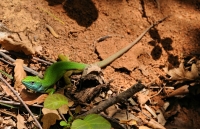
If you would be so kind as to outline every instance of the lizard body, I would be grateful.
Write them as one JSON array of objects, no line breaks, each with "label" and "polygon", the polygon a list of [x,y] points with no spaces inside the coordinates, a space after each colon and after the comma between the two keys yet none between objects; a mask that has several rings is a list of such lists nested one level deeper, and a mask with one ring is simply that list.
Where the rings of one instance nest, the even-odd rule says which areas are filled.
[{"label": "lizard body", "polygon": [[[52,88],[53,84],[54,84],[63,76],[66,71],[70,70],[74,70],[82,72],[84,69],[84,68],[88,66],[88,64],[74,62],[68,61],[60,61],[58,62],[57,62],[48,67],[46,71],[45,70],[44,78],[42,79],[37,76],[27,76],[24,80],[23,78],[22,82],[27,88],[32,90],[36,92],[46,93],[50,93],[54,92],[54,89]],[[95,64],[101,68],[102,68],[108,65],[116,59],[123,55],[126,52],[133,46],[142,39],[143,36],[153,27],[165,19],[165,18],[161,20],[154,24],[151,24],[142,34],[141,33],[137,39],[136,39],[131,43],[114,54],[107,58],[101,61],[94,63]]]}]

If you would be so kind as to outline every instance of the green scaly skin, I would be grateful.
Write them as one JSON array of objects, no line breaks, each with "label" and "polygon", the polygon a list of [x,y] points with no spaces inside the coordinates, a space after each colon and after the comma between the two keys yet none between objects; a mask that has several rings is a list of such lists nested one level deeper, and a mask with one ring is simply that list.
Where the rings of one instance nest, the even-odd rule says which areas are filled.
[{"label": "green scaly skin", "polygon": [[[27,88],[32,90],[36,92],[45,93],[52,93],[55,91],[52,87],[64,74],[65,72],[69,70],[73,70],[82,72],[84,69],[84,68],[88,66],[87,64],[74,62],[68,61],[62,61],[55,63],[48,67],[46,71],[45,72],[43,80],[36,76],[27,76],[24,80],[23,78],[22,82]],[[93,63],[97,65],[101,68],[104,67],[108,65],[116,59],[118,58],[126,52],[134,45],[141,40],[141,38],[156,24],[152,24],[134,41],[124,48],[120,50],[106,59],[102,61],[95,63]]]}]

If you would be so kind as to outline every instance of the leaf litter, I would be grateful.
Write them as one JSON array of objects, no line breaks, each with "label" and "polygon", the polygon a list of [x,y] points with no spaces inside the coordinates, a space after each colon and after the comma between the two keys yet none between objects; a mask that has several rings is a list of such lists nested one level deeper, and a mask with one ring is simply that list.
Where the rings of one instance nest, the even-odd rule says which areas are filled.
[{"label": "leaf litter", "polygon": [[182,61],[179,66],[178,68],[175,68],[168,70],[168,67],[165,67],[164,70],[169,76],[170,74],[170,76],[169,80],[184,81],[190,80],[194,80],[198,78],[199,76],[199,72],[196,64],[194,62],[191,66],[191,70],[190,71],[185,68],[183,61]]},{"label": "leaf litter", "polygon": [[[198,78],[197,69],[198,66],[197,63],[192,64],[190,68],[185,68],[184,64],[182,63],[181,62],[179,66],[180,67],[169,70],[167,69],[166,73],[171,77],[167,80],[174,81],[182,81],[184,82],[194,80]],[[24,42],[25,40],[22,41],[18,40],[17,41],[18,35],[12,36],[14,35],[10,36],[6,36],[3,42],[5,42],[5,40],[8,44],[8,46],[2,43],[4,48],[11,50],[18,51],[18,50],[22,51],[27,54],[35,53],[34,52],[34,50],[28,44],[28,46],[24,44]],[[144,110],[142,107],[142,105],[147,104],[152,107],[154,108],[156,107],[155,105],[151,103],[149,105],[149,99],[150,95],[140,93],[143,95],[139,95],[133,100],[137,100],[142,108],[139,108]],[[155,122],[150,118],[152,117],[150,114],[146,114],[144,115],[148,115],[151,117],[146,117],[144,116],[140,118],[146,118],[151,119],[149,121],[143,120],[143,121],[151,127],[154,128],[164,128],[161,126],[156,126]],[[139,67],[143,74],[148,77],[151,73],[148,69],[148,67],[144,67],[144,69],[142,65],[142,67]],[[133,65],[134,64],[130,63],[130,66],[135,66],[133,71],[136,71],[137,67],[138,61],[135,57],[133,60],[137,63]],[[127,123],[130,121],[128,119],[127,121],[123,121],[125,125],[131,125],[135,124],[133,120],[132,122],[130,119],[131,124]],[[41,103],[43,102],[39,100],[29,100],[33,102],[33,103],[28,103],[31,105],[34,103]],[[22,94],[24,90],[19,89],[21,88],[23,89],[20,85],[16,84],[16,87],[20,90],[18,91]],[[27,94],[25,98],[32,98],[29,96],[33,96],[35,95]],[[132,34],[132,30],[128,30],[126,31],[130,34]],[[113,90],[113,94],[110,94],[110,96],[115,96],[116,94]],[[108,14],[105,10],[103,10],[105,14],[109,16],[109,12]],[[123,64],[123,60],[121,60],[119,59],[120,64]],[[138,128],[148,128],[145,126],[141,126]],[[42,50],[39,46],[37,51],[41,51]],[[131,110],[128,114],[133,114],[132,109]],[[45,124],[49,121],[44,121],[44,125]],[[95,105],[91,104],[91,108]],[[9,91],[5,88],[4,86],[5,91]],[[138,19],[139,18],[139,14],[137,14]],[[139,28],[144,28],[141,26],[139,26]],[[81,36],[82,35],[78,35],[80,39]],[[125,115],[122,117],[126,117],[126,114],[124,113]],[[49,125],[47,126],[45,126],[45,128],[49,127]],[[50,19],[45,19],[46,22],[46,20],[48,21]],[[15,79],[19,81],[21,79]],[[171,97],[175,95],[169,95]],[[132,67],[131,68],[128,70],[132,70]],[[17,73],[21,73],[17,70],[19,72],[15,72]],[[120,107],[123,107],[121,104]],[[142,48],[140,45],[140,49]],[[78,38],[77,41],[79,42]],[[133,57],[132,55],[128,54]],[[177,112],[173,114],[175,114],[178,112],[176,111]],[[71,33],[71,32],[72,31],[68,32]],[[80,33],[78,32],[77,32],[78,34]],[[88,38],[87,36],[86,40]],[[27,42],[29,42],[28,39]],[[114,66],[113,64],[112,68]],[[189,86],[187,85],[186,85],[187,87]],[[106,47],[109,48],[111,47]],[[190,69],[192,70],[187,70]],[[17,74],[15,75],[18,76]],[[64,109],[67,110],[69,109]],[[163,122],[158,122],[161,123]]]}]

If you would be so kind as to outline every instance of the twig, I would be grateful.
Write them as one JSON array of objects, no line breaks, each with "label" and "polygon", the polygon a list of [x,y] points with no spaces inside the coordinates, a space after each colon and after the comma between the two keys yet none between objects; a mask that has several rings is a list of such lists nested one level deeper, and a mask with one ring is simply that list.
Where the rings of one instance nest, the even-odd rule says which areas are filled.
[{"label": "twig", "polygon": [[27,105],[26,105],[22,99],[10,84],[3,78],[1,74],[0,73],[0,78],[10,89],[16,96],[19,100],[24,106],[26,109],[30,114],[37,124],[40,129],[42,129],[42,127],[31,111]]},{"label": "twig", "polygon": [[0,74],[1,73],[7,77],[11,79],[13,79],[12,75],[10,75],[4,71],[0,70]]},{"label": "twig", "polygon": [[36,57],[33,57],[33,59],[43,63],[45,63],[49,65],[50,65],[54,64],[50,62]]},{"label": "twig", "polygon": [[45,25],[45,26],[55,38],[59,38],[60,37],[50,25],[46,24]]},{"label": "twig", "polygon": [[16,108],[15,107],[9,104],[1,103],[0,101],[0,105],[2,105],[8,107],[12,109],[12,108]]},{"label": "twig", "polygon": [[165,17],[158,21],[154,23],[154,27],[155,26],[162,22],[171,16],[172,15],[169,15]]},{"label": "twig", "polygon": [[152,98],[158,95],[158,93],[159,95],[162,90],[163,90],[163,86],[157,93],[149,97]]},{"label": "twig", "polygon": [[129,98],[136,93],[141,90],[146,86],[142,85],[144,84],[138,83],[134,85],[127,90],[114,97],[110,98],[107,100],[100,103],[95,107],[87,112],[76,117],[80,117],[85,116],[92,113],[99,113],[104,110],[116,103],[128,100],[128,98]]},{"label": "twig", "polygon": [[0,108],[0,113],[5,113],[3,114],[9,115],[15,118],[16,118],[16,115],[8,111],[1,109]]},{"label": "twig", "polygon": [[15,60],[7,55],[0,51],[0,55],[4,57],[6,59],[12,61],[10,62],[15,62]]},{"label": "twig", "polygon": [[[21,105],[21,103],[13,101],[10,101],[0,100],[0,103],[3,103],[13,105]],[[38,107],[42,107],[40,108],[44,107],[42,105],[34,104],[30,106]]]},{"label": "twig", "polygon": [[[24,70],[33,74],[34,75],[39,76],[40,78],[44,77],[37,72],[26,66],[23,66]],[[0,51],[0,55],[4,57],[6,59],[11,61],[12,63],[16,61],[15,60],[4,53]],[[12,66],[15,66],[13,63]],[[0,59],[0,60],[4,61],[1,59]],[[10,63],[9,63],[10,65],[12,64]],[[5,62],[6,62],[6,61],[5,60]]]},{"label": "twig", "polygon": [[157,116],[154,110],[147,105],[145,103],[145,106],[144,106],[147,111],[152,114],[154,118],[157,118]]},{"label": "twig", "polygon": [[[9,51],[1,49],[0,48],[0,52],[7,53],[13,55],[15,55],[25,58],[25,56],[16,52]],[[43,63],[45,63],[49,65],[51,65],[57,61],[52,61],[50,62],[36,57],[32,57],[33,59]],[[51,62],[52,62],[52,63],[51,64]]]},{"label": "twig", "polygon": [[0,58],[1,62],[2,60],[3,62],[8,64],[12,66],[16,66],[15,65],[9,62],[2,58]]},{"label": "twig", "polygon": [[67,123],[67,121],[64,116],[58,108],[57,110],[62,119]]},{"label": "twig", "polygon": [[96,42],[101,42],[108,38],[111,38],[113,36],[109,35],[105,35],[107,36],[103,36],[97,39]]},{"label": "twig", "polygon": [[173,92],[163,98],[165,98],[172,97],[178,95],[183,95],[189,93],[189,88],[188,90],[189,86],[187,85],[183,85],[185,86],[181,86],[180,88],[174,90]]}]

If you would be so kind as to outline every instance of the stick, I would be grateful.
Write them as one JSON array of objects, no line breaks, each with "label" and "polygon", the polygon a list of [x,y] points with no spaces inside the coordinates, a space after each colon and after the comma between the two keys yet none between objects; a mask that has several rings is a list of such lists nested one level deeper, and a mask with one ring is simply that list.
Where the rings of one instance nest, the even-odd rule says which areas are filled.
[{"label": "stick", "polygon": [[[23,66],[24,70],[33,74],[34,75],[38,76],[42,78],[42,75],[41,75],[37,72],[26,66]],[[12,63],[16,61],[15,60],[4,53],[0,51],[0,55],[4,57],[6,59],[11,61]],[[12,66],[15,66],[13,63]],[[1,59],[2,61],[4,60],[2,59]],[[10,64],[10,63],[9,62],[9,64]]]},{"label": "stick", "polygon": [[125,91],[114,97],[107,99],[107,100],[100,103],[95,107],[87,112],[76,117],[79,117],[77,118],[88,115],[89,114],[95,113],[97,114],[101,112],[111,106],[117,103],[128,100],[128,98],[129,98],[139,91],[143,89],[146,86],[142,85],[144,84],[138,83],[134,85]]},{"label": "stick", "polygon": [[10,89],[16,96],[19,100],[24,106],[26,109],[30,114],[37,124],[40,129],[42,129],[42,127],[38,121],[29,108],[24,102],[22,99],[14,89],[2,76],[2,74],[0,74],[0,78]]},{"label": "stick", "polygon": [[[1,103],[13,105],[21,105],[21,103],[13,101],[10,101],[0,100],[0,104]],[[39,107],[43,108],[43,106],[42,105],[34,104],[30,106]]]}]

